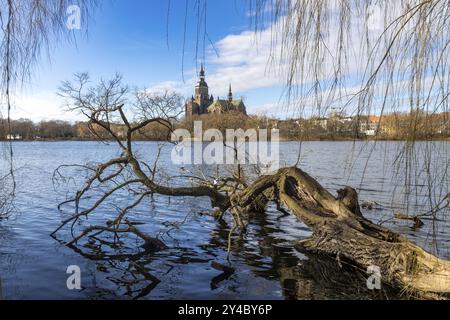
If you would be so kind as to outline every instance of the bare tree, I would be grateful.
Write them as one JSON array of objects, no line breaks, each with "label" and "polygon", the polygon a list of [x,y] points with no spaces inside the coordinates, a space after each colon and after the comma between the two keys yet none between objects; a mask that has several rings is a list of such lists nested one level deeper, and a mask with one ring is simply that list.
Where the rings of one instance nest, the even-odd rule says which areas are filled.
[{"label": "bare tree", "polygon": [[[160,250],[166,246],[159,240],[144,234],[126,215],[150,196],[184,197],[208,197],[220,220],[226,214],[230,214],[236,224],[231,232],[237,228],[245,231],[245,216],[251,213],[263,212],[269,202],[275,202],[282,213],[290,212],[313,230],[313,237],[297,243],[298,249],[337,257],[363,268],[375,265],[381,268],[386,283],[399,289],[420,295],[431,293],[446,293],[450,291],[450,262],[432,255],[400,235],[374,224],[361,215],[356,191],[350,187],[339,190],[337,196],[333,196],[311,177],[300,169],[295,167],[281,169],[271,175],[252,178],[241,174],[217,177],[182,176],[181,183],[173,184],[173,180],[180,177],[170,176],[165,179],[159,177],[158,154],[153,165],[139,158],[133,147],[133,133],[156,121],[172,129],[172,121],[182,109],[178,99],[174,94],[148,99],[139,94],[130,102],[127,97],[128,89],[121,85],[121,79],[119,75],[110,81],[103,81],[96,87],[87,87],[88,75],[77,75],[75,84],[66,81],[61,88],[61,94],[67,98],[69,109],[81,111],[90,120],[92,130],[99,128],[106,131],[121,151],[120,156],[95,165],[81,165],[76,167],[86,170],[89,174],[82,188],[75,192],[75,196],[60,205],[75,204],[75,212],[62,222],[52,235],[56,237],[57,233],[68,225],[73,237],[64,243],[74,247],[85,238],[97,239],[103,234],[113,234],[116,242],[122,234],[133,234],[143,240],[145,250]],[[104,225],[89,225],[77,233],[78,224],[93,214],[115,194],[124,190],[135,199],[130,204],[121,206],[115,218],[106,221]],[[117,136],[111,126],[120,122],[127,129],[123,140]],[[64,166],[55,171],[55,182],[64,178]],[[130,113],[133,109],[139,116],[130,121]],[[88,200],[94,192],[96,198],[94,202]],[[127,109],[128,104],[133,107]]]}]

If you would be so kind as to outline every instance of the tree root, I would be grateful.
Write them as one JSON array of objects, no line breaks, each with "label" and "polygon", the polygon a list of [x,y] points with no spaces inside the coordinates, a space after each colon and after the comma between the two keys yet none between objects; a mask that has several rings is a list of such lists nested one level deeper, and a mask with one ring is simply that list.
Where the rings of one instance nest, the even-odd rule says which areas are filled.
[{"label": "tree root", "polygon": [[404,237],[385,228],[374,224],[362,216],[359,208],[356,191],[348,186],[338,192],[338,197],[334,197],[315,180],[307,174],[298,168],[283,168],[273,175],[261,177],[241,194],[241,207],[247,206],[260,195],[268,190],[282,204],[293,214],[313,230],[313,235],[309,238],[298,243],[297,247],[305,251],[337,257],[342,257],[365,270],[370,266],[376,266],[380,268],[383,281],[402,290],[442,293],[450,293],[450,262],[439,258],[427,252]]}]

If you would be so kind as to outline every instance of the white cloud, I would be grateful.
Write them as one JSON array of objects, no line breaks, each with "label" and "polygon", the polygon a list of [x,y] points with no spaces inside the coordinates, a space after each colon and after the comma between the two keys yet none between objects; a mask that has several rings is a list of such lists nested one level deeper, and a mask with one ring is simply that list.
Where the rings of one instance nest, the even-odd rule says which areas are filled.
[{"label": "white cloud", "polygon": [[66,111],[63,105],[63,99],[53,92],[41,91],[43,92],[35,92],[25,93],[13,97],[12,102],[12,118],[16,119],[23,118],[27,118],[34,121],[49,120],[66,120],[70,121],[83,119],[83,117],[75,113]]},{"label": "white cloud", "polygon": [[[274,9],[274,3],[271,1],[266,1],[262,3],[265,6],[261,7],[262,6],[251,8],[249,9],[246,14],[249,17],[254,17],[258,15],[263,15],[272,13]],[[258,6],[259,2],[255,3],[255,6]]]},{"label": "white cloud", "polygon": [[187,95],[192,87],[193,83],[192,81],[189,81],[189,85],[188,83],[184,83],[177,81],[166,81],[158,83],[149,86],[146,90],[147,92],[152,93],[156,93],[167,90],[170,91],[176,92],[183,95]]},{"label": "white cloud", "polygon": [[[289,52],[283,52],[282,58],[282,51],[287,49],[280,42],[280,27],[286,23],[286,17],[280,17],[277,21],[258,31],[244,31],[238,34],[229,35],[218,41],[209,49],[207,59],[207,81],[211,88],[218,94],[223,95],[227,93],[228,85],[231,81],[235,92],[243,92],[254,89],[286,85],[290,66]],[[334,76],[335,70],[336,53],[340,45],[337,32],[339,20],[339,16],[333,13],[335,9],[331,6],[330,13],[332,17],[328,33],[324,32],[322,36],[322,45],[323,59],[319,65],[320,71],[317,75],[317,68],[311,63],[306,62],[318,58],[313,50],[307,50],[308,56],[299,61],[298,65],[304,61],[302,78],[293,79],[293,84],[303,85],[314,82],[316,78],[321,81],[330,79]],[[342,75],[347,76],[363,71],[363,51],[366,36],[356,31],[361,27],[362,20],[354,22],[351,28],[352,37],[347,64]],[[378,11],[370,12],[374,17],[371,25],[374,27],[369,30],[374,38],[381,32],[374,24],[378,25],[379,18]],[[315,42],[311,40],[303,45],[301,49],[314,46]],[[292,16],[290,21],[295,23],[296,18]]]},{"label": "white cloud", "polygon": [[210,86],[219,94],[225,95],[228,88],[228,84],[232,83],[234,92],[242,92],[253,89],[270,87],[283,84],[283,80],[279,71],[277,68],[271,68],[269,62],[272,46],[271,30],[267,29],[258,33],[247,31],[241,33],[237,35],[231,35],[227,36],[215,44],[215,49],[218,51],[211,50],[207,61],[208,65],[212,65],[213,69],[212,74],[208,74],[207,80]]},{"label": "white cloud", "polygon": [[[289,68],[288,59],[279,57],[282,47],[279,41],[274,41],[274,33],[279,32],[278,25],[285,23],[282,16],[274,25],[270,25],[258,31],[245,31],[222,38],[208,49],[206,61],[206,80],[210,88],[210,92],[215,96],[225,96],[228,92],[228,84],[232,84],[234,95],[241,96],[251,90],[285,85]],[[332,78],[335,70],[333,53],[338,46],[338,34],[330,27],[330,32],[324,35],[323,40],[327,48],[331,48],[329,51],[325,50],[325,58],[320,65],[321,69],[319,80],[327,80]],[[176,88],[184,95],[189,96],[193,93],[194,85],[198,79],[196,75],[185,83],[179,82],[164,82],[153,87],[159,89],[163,87]],[[352,63],[347,66],[346,75],[358,72],[362,68],[354,57],[361,57],[362,37],[352,39],[353,46],[352,55]],[[303,80],[295,80],[293,84],[305,84],[313,82],[313,73],[317,70],[312,70],[312,64],[307,64]],[[272,114],[268,109],[279,105],[279,103],[268,103],[253,108]],[[311,105],[317,102],[305,95],[305,104]],[[276,101],[281,97],[273,97],[269,100]],[[251,105],[252,101],[247,101],[247,105]],[[195,74],[195,70],[190,70],[190,73]]]},{"label": "white cloud", "polygon": [[[228,87],[231,82],[233,88],[233,92],[240,95],[249,90],[282,85],[284,82],[280,72],[279,65],[275,68],[271,68],[268,64],[272,47],[270,29],[267,29],[257,33],[248,31],[233,35],[228,35],[214,44],[214,48],[210,48],[206,60],[206,80],[210,88],[210,92],[216,96],[225,96],[228,92]],[[158,90],[167,88],[174,89],[189,97],[193,92],[195,84],[198,80],[195,70],[190,70],[189,73],[196,75],[185,82],[186,83],[170,81],[163,82],[150,86],[149,90]]]}]

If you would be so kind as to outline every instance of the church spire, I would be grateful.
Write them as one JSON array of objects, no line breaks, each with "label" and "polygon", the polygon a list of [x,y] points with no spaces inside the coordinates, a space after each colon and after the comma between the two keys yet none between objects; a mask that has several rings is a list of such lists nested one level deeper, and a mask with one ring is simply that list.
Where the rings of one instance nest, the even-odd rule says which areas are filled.
[{"label": "church spire", "polygon": [[233,100],[233,96],[231,87],[231,83],[230,82],[229,87],[228,100],[231,101]]},{"label": "church spire", "polygon": [[199,74],[200,78],[200,80],[204,80],[205,78],[205,73],[203,63],[201,63],[201,69]]}]

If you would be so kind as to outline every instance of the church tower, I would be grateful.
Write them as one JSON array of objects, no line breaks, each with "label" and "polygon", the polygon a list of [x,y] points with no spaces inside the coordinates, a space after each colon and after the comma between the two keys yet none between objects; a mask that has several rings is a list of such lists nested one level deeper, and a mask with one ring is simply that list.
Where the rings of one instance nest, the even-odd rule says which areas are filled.
[{"label": "church tower", "polygon": [[230,103],[233,99],[233,96],[231,87],[231,83],[230,82],[229,87],[228,100]]},{"label": "church tower", "polygon": [[205,73],[204,68],[202,63],[201,65],[201,69],[199,75],[199,81],[196,86],[195,89],[195,101],[200,107],[201,113],[205,113],[206,109],[211,102],[210,103],[209,91],[208,86],[205,80]]},{"label": "church tower", "polygon": [[205,70],[202,62],[199,74],[199,80],[195,87],[195,94],[185,103],[185,109],[186,119],[196,115],[209,114],[207,113],[221,114],[230,111],[239,112],[246,116],[246,108],[242,98],[234,100],[231,85],[230,83],[227,100],[218,98],[215,101],[213,95],[209,95],[209,89],[205,79]]}]

